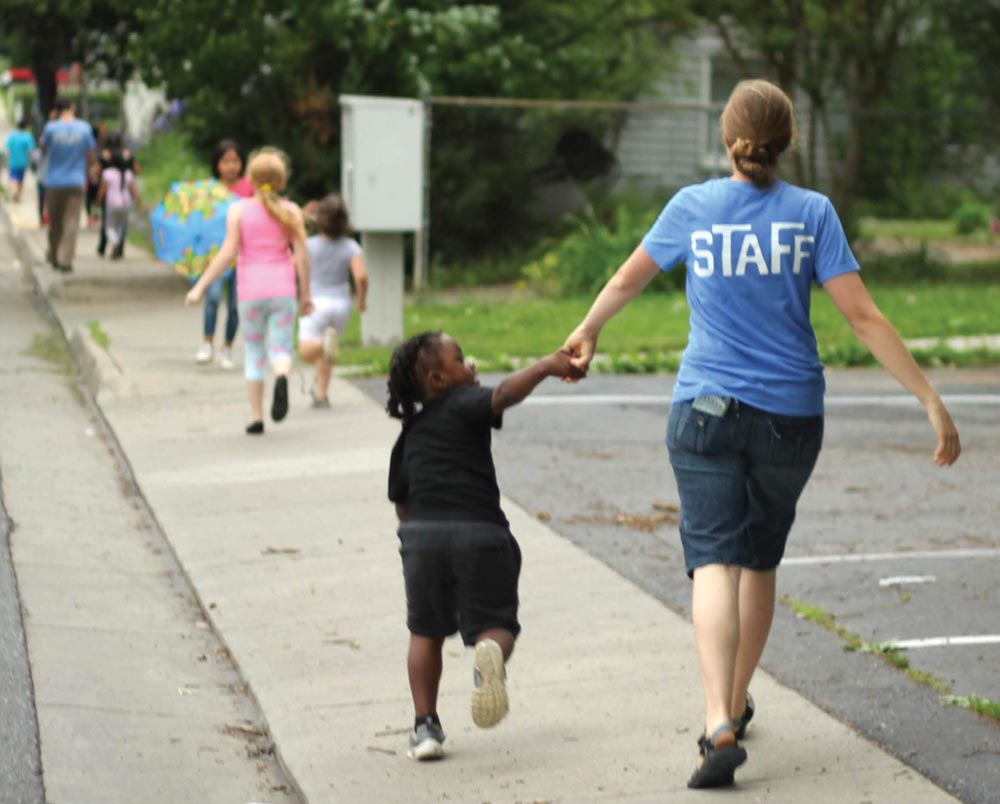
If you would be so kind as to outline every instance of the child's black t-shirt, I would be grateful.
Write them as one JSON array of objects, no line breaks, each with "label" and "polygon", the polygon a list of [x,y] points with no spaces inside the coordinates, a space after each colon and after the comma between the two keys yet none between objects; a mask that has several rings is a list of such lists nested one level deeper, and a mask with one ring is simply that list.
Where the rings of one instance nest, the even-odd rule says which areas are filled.
[{"label": "child's black t-shirt", "polygon": [[507,525],[507,520],[500,506],[499,492],[491,450],[491,428],[501,428],[503,418],[492,413],[492,389],[473,385],[462,385],[449,390],[427,403],[398,438],[391,455],[388,486],[389,501],[406,506],[408,520],[432,519],[487,521]]}]

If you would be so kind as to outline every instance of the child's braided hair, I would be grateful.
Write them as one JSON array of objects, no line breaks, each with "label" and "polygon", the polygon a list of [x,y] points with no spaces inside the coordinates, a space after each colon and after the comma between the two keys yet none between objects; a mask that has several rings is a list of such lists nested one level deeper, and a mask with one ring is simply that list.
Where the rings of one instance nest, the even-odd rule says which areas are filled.
[{"label": "child's braided hair", "polygon": [[387,383],[389,399],[385,408],[391,417],[401,419],[404,427],[408,426],[417,412],[417,404],[424,401],[424,394],[422,378],[426,361],[436,356],[441,337],[441,332],[428,332],[415,335],[395,348],[390,360],[389,375]]}]

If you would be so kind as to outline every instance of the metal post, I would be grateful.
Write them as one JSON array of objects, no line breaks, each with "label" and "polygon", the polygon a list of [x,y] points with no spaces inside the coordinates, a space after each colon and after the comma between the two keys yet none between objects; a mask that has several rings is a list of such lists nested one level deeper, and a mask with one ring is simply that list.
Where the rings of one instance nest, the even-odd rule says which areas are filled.
[{"label": "metal post", "polygon": [[424,96],[423,101],[424,118],[423,123],[423,171],[423,199],[420,231],[415,232],[413,289],[418,291],[429,278],[429,263],[430,205],[431,185],[430,168],[431,156],[432,104],[429,96]]},{"label": "metal post", "polygon": [[398,232],[362,232],[362,246],[370,278],[367,309],[361,316],[362,345],[393,345],[403,338],[403,300],[404,295],[403,266],[403,234]]}]

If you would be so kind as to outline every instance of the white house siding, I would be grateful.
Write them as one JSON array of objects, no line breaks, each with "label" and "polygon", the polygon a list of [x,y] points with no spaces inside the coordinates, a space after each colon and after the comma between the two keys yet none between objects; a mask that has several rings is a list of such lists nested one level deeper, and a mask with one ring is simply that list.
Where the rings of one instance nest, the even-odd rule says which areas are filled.
[{"label": "white house siding", "polygon": [[[719,136],[718,121],[721,108],[739,74],[717,35],[704,31],[676,42],[675,66],[663,74],[638,101],[662,104],[677,104],[680,108],[642,109],[631,112],[619,136],[617,153],[623,183],[658,188],[673,188],[728,173],[729,167]],[[799,144],[804,151],[813,132],[809,131],[806,98],[793,97],[798,114]],[[822,142],[818,142],[818,189],[827,190],[829,174],[822,156]],[[843,131],[843,119],[835,116],[833,126],[835,131]],[[717,73],[713,82],[713,65]]]},{"label": "white house siding", "polygon": [[662,74],[639,102],[677,104],[680,108],[640,109],[631,112],[619,136],[617,152],[623,183],[653,187],[677,187],[704,179],[713,173],[712,154],[721,154],[717,132],[718,111],[710,105],[711,71],[711,55],[721,50],[721,43],[712,35],[702,34],[687,39],[677,44],[674,68]]}]

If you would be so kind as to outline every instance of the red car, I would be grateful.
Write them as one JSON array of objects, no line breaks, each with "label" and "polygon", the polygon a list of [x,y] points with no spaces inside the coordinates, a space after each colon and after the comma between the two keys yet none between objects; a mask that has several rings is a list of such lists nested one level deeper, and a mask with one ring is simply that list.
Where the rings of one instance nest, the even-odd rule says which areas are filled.
[{"label": "red car", "polygon": [[[15,83],[20,83],[35,84],[35,78],[31,69],[27,67],[11,67],[0,76],[0,84],[7,85]],[[57,70],[56,77],[57,85],[64,85],[69,82],[70,76],[70,71],[65,69]]]}]

